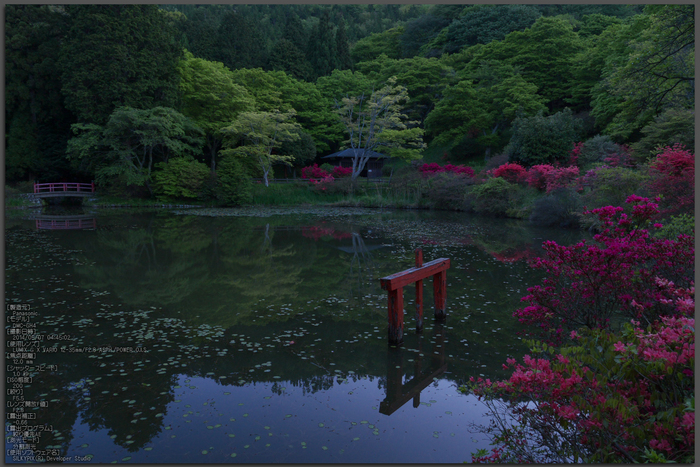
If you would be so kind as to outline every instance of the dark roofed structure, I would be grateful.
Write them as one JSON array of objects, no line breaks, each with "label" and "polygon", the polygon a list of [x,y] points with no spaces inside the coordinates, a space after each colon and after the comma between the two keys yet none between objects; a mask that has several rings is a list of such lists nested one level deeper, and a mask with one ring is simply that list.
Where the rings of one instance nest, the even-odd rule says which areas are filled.
[{"label": "dark roofed structure", "polygon": [[[369,178],[377,178],[381,177],[383,164],[389,156],[372,151],[366,151],[369,155],[369,159],[360,175],[361,176]],[[352,167],[352,160],[355,155],[353,148],[350,148],[325,156],[321,158],[336,166],[347,167]]]}]

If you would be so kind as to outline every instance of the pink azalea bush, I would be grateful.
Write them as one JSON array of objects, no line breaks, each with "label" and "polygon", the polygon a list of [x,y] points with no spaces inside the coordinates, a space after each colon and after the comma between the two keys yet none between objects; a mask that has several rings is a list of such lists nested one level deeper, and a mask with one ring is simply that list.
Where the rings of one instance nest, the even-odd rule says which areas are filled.
[{"label": "pink azalea bush", "polygon": [[[675,240],[654,238],[645,228],[658,212],[658,204],[633,194],[626,201],[632,205],[631,216],[624,214],[622,208],[610,206],[592,210],[605,229],[594,237],[596,244],[588,244],[585,240],[571,246],[562,246],[552,241],[544,242],[545,257],[536,259],[531,265],[548,273],[542,284],[527,289],[530,294],[521,299],[530,304],[513,314],[522,323],[537,330],[540,338],[556,345],[561,344],[568,331],[584,326],[590,328],[607,328],[615,318],[622,316],[650,323],[662,316],[678,312],[666,302],[671,299],[670,289],[662,287],[657,279],[669,281],[677,288],[690,290],[694,285],[694,238],[682,234]],[[657,229],[663,226],[657,223],[650,227]]]},{"label": "pink azalea bush", "polygon": [[456,165],[448,164],[441,166],[436,163],[425,163],[417,169],[422,173],[428,175],[433,175],[437,173],[453,173],[467,176],[472,178],[475,174],[474,171],[471,167],[460,165]]},{"label": "pink azalea bush", "polygon": [[566,187],[572,185],[577,179],[579,175],[579,168],[575,166],[570,166],[568,167],[563,167],[553,168],[545,173],[544,176],[546,187],[546,192],[548,193],[556,189]]},{"label": "pink azalea bush", "polygon": [[302,179],[309,179],[313,183],[317,182],[312,179],[322,179],[331,175],[328,172],[319,167],[315,162],[313,165],[302,168]]},{"label": "pink azalea bush", "polygon": [[522,177],[526,175],[526,169],[519,164],[515,163],[507,163],[498,167],[492,172],[493,176],[499,178],[503,178],[508,181],[512,183],[516,183],[521,181]]},{"label": "pink azalea bush", "polygon": [[569,166],[577,166],[578,164],[578,159],[581,153],[582,149],[584,145],[584,142],[576,142],[578,143],[574,143],[574,147],[570,153],[569,162]]},{"label": "pink azalea bush", "polygon": [[335,166],[332,171],[331,174],[334,178],[343,178],[350,177],[352,174],[352,169],[351,167],[347,167]]},{"label": "pink azalea bush", "polygon": [[532,166],[527,172],[526,180],[529,185],[539,190],[545,190],[547,187],[547,181],[545,177],[550,171],[554,170],[554,166],[547,164],[541,164]]},{"label": "pink azalea bush", "polygon": [[[521,463],[694,462],[694,237],[679,234],[675,241],[650,237],[647,227],[658,229],[662,225],[651,221],[659,213],[658,204],[634,194],[626,201],[633,206],[630,215],[623,214],[621,207],[609,206],[593,210],[604,227],[591,246],[583,242],[567,247],[545,241],[546,256],[535,261],[532,265],[546,270],[548,274],[542,285],[528,289],[530,294],[522,299],[531,305],[513,313],[520,321],[539,330],[549,343],[529,341],[533,355],[526,355],[521,364],[510,358],[504,368],[513,371],[509,379],[495,382],[473,377],[461,390],[474,392],[491,410],[491,425],[487,430],[494,434],[492,451],[481,450],[473,455],[472,462],[502,462]],[[616,317],[627,318],[620,331],[614,331]]]},{"label": "pink azalea bush", "polygon": [[663,196],[663,206],[660,217],[664,217],[686,213],[692,213],[694,209],[694,154],[679,144],[670,147],[666,146],[650,165],[649,172],[651,176],[649,188],[653,194]]},{"label": "pink azalea bush", "polygon": [[472,378],[464,391],[470,390],[494,409],[502,397],[516,423],[503,423],[502,411],[496,411],[492,427],[496,433],[491,452],[483,450],[473,455],[472,462],[510,462],[525,463],[690,462],[694,461],[694,319],[686,317],[664,317],[644,329],[634,320],[619,334],[597,329],[572,333],[574,344],[558,349],[531,343],[534,356],[526,355],[521,364],[510,358],[504,368],[514,370],[509,379],[497,382]]}]

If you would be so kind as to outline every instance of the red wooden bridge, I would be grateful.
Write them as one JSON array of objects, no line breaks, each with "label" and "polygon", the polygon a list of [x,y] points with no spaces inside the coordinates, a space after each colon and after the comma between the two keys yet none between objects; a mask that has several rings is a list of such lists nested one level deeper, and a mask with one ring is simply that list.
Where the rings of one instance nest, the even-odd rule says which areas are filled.
[{"label": "red wooden bridge", "polygon": [[34,183],[34,195],[38,198],[65,197],[83,197],[92,196],[95,191],[95,187],[94,182],[90,183],[72,183],[61,182],[57,183]]}]

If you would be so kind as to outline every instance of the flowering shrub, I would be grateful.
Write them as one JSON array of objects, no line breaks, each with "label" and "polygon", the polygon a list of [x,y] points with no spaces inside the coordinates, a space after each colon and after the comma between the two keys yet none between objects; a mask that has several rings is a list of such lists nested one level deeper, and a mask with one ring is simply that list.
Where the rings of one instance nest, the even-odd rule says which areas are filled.
[{"label": "flowering shrub", "polygon": [[677,177],[681,176],[688,171],[694,172],[694,156],[689,150],[685,150],[683,145],[676,144],[672,147],[668,146],[664,148],[663,152],[658,155],[654,161],[650,164],[650,168],[657,173],[672,177]]},{"label": "flowering shrub", "polygon": [[331,176],[328,172],[319,167],[315,162],[313,166],[309,166],[302,168],[302,179],[310,179],[311,183],[316,183],[316,180],[312,179],[321,179]]},{"label": "flowering shrub", "polygon": [[672,147],[666,147],[650,165],[650,179],[649,188],[654,194],[661,195],[663,200],[663,209],[661,213],[662,217],[684,213],[692,213],[694,209],[694,155],[682,145],[677,144]]},{"label": "flowering shrub", "polygon": [[440,166],[440,165],[436,163],[432,163],[428,164],[426,163],[419,167],[418,169],[421,173],[429,175],[433,175],[437,173],[441,173],[445,172],[458,174],[462,174],[470,177],[474,177],[474,172],[472,168],[467,166],[459,165],[456,166],[448,163],[444,166]]},{"label": "flowering shrub", "polygon": [[[669,289],[662,288],[657,279],[672,281],[675,287],[694,291],[694,238],[683,234],[675,240],[653,238],[644,227],[658,211],[658,205],[633,194],[626,201],[633,205],[630,217],[622,212],[622,208],[609,206],[590,211],[597,215],[604,230],[594,237],[598,244],[587,245],[585,240],[571,246],[562,246],[552,241],[544,242],[545,258],[539,258],[532,264],[535,268],[546,269],[548,275],[541,285],[528,288],[529,295],[523,298],[529,305],[513,314],[522,323],[538,330],[542,339],[558,345],[563,341],[566,331],[585,326],[589,328],[607,328],[615,316],[620,315],[650,323],[660,316],[678,313],[666,300],[672,299]],[[660,228],[662,224],[654,224],[654,228]]]},{"label": "flowering shrub", "polygon": [[553,168],[545,173],[544,177],[546,185],[546,192],[549,193],[554,190],[560,188],[564,188],[572,184],[579,176],[579,168],[575,166],[570,166],[568,167],[563,167]]},{"label": "flowering shrub", "polygon": [[579,143],[574,143],[574,147],[570,153],[569,164],[571,166],[577,166],[578,164],[578,159],[581,154],[582,149],[584,144],[583,142],[577,142]]},{"label": "flowering shrub", "polygon": [[519,164],[515,163],[507,163],[500,166],[493,171],[493,176],[498,178],[502,178],[512,183],[517,183],[520,179],[520,178],[526,174],[526,169]]},{"label": "flowering shrub", "polygon": [[343,178],[348,177],[352,175],[352,169],[351,167],[347,167],[335,166],[332,171],[331,174],[334,178]]},{"label": "flowering shrub", "polygon": [[[509,358],[504,368],[514,370],[509,380],[496,382],[471,378],[468,388],[487,403],[493,414],[491,431],[496,431],[491,454],[482,450],[472,457],[475,462],[559,463],[582,462],[587,463],[628,462],[693,462],[694,455],[694,319],[685,317],[663,317],[661,321],[642,329],[636,321],[626,325],[620,335],[601,330],[583,330],[572,333],[576,344],[563,347],[559,352],[545,345],[531,344],[535,357],[525,355],[522,365]],[[508,411],[495,409],[500,397],[504,398]],[[502,414],[509,412],[513,418],[505,421]]]},{"label": "flowering shrub", "polygon": [[529,185],[539,190],[545,190],[547,185],[545,175],[554,169],[554,165],[546,164],[533,165],[527,172],[526,180]]},{"label": "flowering shrub", "polygon": [[604,162],[611,167],[621,167],[630,168],[635,166],[634,160],[631,156],[629,147],[626,145],[619,145],[620,150],[617,152],[611,154],[604,158]]}]

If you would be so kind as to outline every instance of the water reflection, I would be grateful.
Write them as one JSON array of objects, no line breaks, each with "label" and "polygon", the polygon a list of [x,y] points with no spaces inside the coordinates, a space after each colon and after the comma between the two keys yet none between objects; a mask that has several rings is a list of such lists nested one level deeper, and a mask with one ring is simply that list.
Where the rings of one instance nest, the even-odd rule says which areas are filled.
[{"label": "water reflection", "polygon": [[[37,313],[37,334],[70,334],[76,341],[46,343],[35,363],[49,365],[54,370],[38,372],[24,389],[25,400],[46,401],[28,426],[52,424],[37,443],[37,449],[55,450],[57,455],[95,454],[95,461],[108,462],[126,457],[145,462],[230,462],[234,452],[238,462],[326,462],[433,461],[432,449],[406,455],[426,440],[440,444],[441,461],[460,462],[469,458],[459,438],[432,438],[439,429],[459,434],[460,419],[445,417],[448,412],[468,414],[471,406],[455,387],[470,376],[498,377],[504,359],[523,351],[511,313],[536,278],[522,261],[496,262],[493,253],[538,244],[526,228],[486,227],[468,218],[415,214],[381,214],[357,218],[294,216],[212,218],[131,211],[117,214],[100,214],[96,230],[54,231],[35,229],[34,219],[15,222],[6,232],[6,300],[10,303],[29,303]],[[448,323],[427,323],[424,335],[407,333],[404,349],[386,349],[387,299],[378,278],[412,266],[418,245],[429,258],[450,257],[454,266],[448,279]],[[147,353],[111,352],[68,353],[60,349],[66,347],[126,346],[149,349]],[[405,457],[389,457],[385,446],[392,441]],[[290,441],[319,445],[304,451]],[[268,436],[271,446],[253,441],[256,436]],[[422,410],[403,408],[410,399]],[[405,308],[416,306],[409,297]]]},{"label": "water reflection", "polygon": [[[436,381],[438,377],[444,374],[448,367],[445,357],[445,340],[446,326],[442,323],[434,323],[432,338],[433,345],[430,354],[430,363],[427,368],[423,369],[424,355],[423,343],[424,339],[423,335],[419,335],[417,348],[413,349],[400,347],[388,349],[387,358],[387,373],[386,398],[380,403],[379,412],[385,415],[391,415],[412,399],[414,408],[418,408],[420,404],[420,394],[427,386]],[[414,363],[414,371],[413,378],[404,383],[404,354],[411,351],[415,354],[413,359]]]},{"label": "water reflection", "polygon": [[66,215],[68,216],[41,216],[35,217],[36,227],[37,229],[56,230],[72,230],[95,229],[97,226],[97,221],[95,217],[90,215],[76,216]]}]

